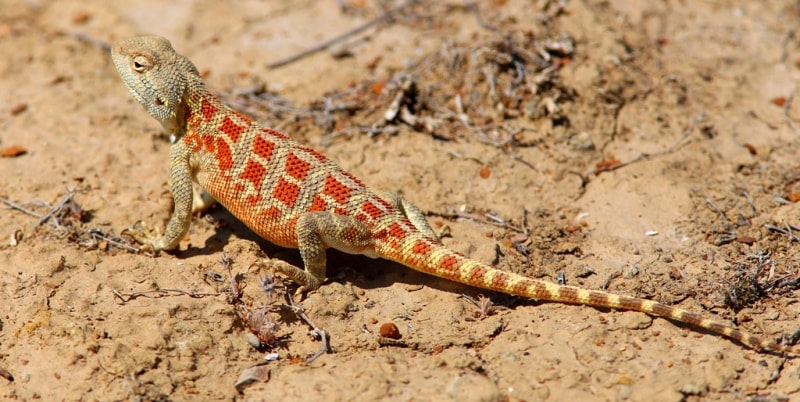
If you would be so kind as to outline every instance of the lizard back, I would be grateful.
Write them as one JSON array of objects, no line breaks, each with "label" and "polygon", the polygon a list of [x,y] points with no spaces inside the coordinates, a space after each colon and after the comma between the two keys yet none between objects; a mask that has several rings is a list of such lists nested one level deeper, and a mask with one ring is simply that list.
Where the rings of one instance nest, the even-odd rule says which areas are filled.
[{"label": "lizard back", "polygon": [[197,174],[197,182],[233,214],[262,237],[280,246],[298,248],[296,223],[302,213],[325,211],[340,215],[353,216],[361,219],[371,227],[375,226],[372,216],[358,209],[367,201],[380,205],[382,213],[394,214],[393,206],[373,193],[358,179],[315,150],[297,143],[281,132],[263,127],[223,104],[207,91],[195,91],[186,98],[186,131],[180,140],[192,152],[191,161]]}]

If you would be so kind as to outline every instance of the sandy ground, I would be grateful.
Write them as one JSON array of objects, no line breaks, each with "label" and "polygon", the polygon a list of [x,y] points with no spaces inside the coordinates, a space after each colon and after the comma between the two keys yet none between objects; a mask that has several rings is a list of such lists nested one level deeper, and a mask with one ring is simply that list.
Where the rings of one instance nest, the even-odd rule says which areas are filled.
[{"label": "sandy ground", "polygon": [[[568,284],[649,298],[691,309],[775,340],[798,329],[800,306],[797,302],[798,254],[790,230],[798,221],[800,178],[796,155],[800,106],[793,102],[800,63],[797,2],[642,1],[489,1],[472,8],[458,1],[414,5],[337,46],[276,69],[267,65],[368,22],[399,3],[364,1],[147,1],[0,1],[0,7],[0,196],[43,216],[69,192],[77,207],[43,220],[3,205],[0,225],[0,398],[12,400],[633,400],[638,401],[725,400],[779,401],[800,398],[800,361],[754,352],[730,341],[645,314],[528,301],[489,293],[497,312],[484,318],[461,294],[477,297],[481,291],[423,275],[391,263],[330,252],[328,282],[301,303],[310,318],[330,333],[334,352],[305,365],[304,359],[321,348],[303,323],[285,313],[277,333],[283,341],[274,350],[254,350],[225,293],[229,275],[220,262],[223,252],[230,257],[250,299],[259,298],[259,273],[247,268],[260,258],[275,257],[297,262],[298,254],[262,242],[220,206],[194,219],[192,230],[178,251],[151,258],[91,237],[96,232],[112,238],[139,219],[160,227],[169,215],[167,140],[162,128],[129,96],[111,65],[106,45],[138,33],[161,34],[198,65],[212,88],[265,122],[318,149],[374,187],[399,191],[428,213],[434,228],[451,233],[443,240],[454,249],[502,268],[554,282],[561,273]],[[398,74],[406,72],[443,109],[428,112],[432,119],[453,111],[441,130],[394,122],[370,135],[367,129],[390,107]],[[357,107],[319,123],[308,111],[346,92]],[[278,353],[278,360],[260,365],[260,379],[236,390],[240,373],[263,362],[266,352]],[[516,103],[503,98],[519,67],[531,68]],[[252,96],[260,88],[297,106],[281,112]],[[379,339],[379,326],[390,321],[397,325],[403,338],[391,346]],[[444,75],[418,62],[438,58],[453,61]],[[551,58],[538,70],[525,63],[536,55]],[[457,119],[459,95],[469,126]],[[471,62],[456,63],[458,48]],[[509,64],[508,54],[530,56]]]}]

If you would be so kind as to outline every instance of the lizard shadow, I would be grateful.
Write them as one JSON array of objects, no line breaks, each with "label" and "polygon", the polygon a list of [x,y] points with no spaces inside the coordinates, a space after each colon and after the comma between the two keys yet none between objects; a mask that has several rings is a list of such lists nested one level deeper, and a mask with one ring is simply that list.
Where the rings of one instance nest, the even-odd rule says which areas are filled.
[{"label": "lizard shadow", "polygon": [[[464,294],[474,298],[482,294],[491,298],[494,302],[508,307],[512,305],[538,305],[542,302],[497,292],[487,290],[422,273],[395,262],[383,259],[374,259],[361,255],[353,255],[330,248],[326,249],[327,261],[326,279],[322,286],[334,282],[350,282],[364,290],[386,288],[397,282],[413,286],[425,286],[453,294]],[[304,266],[298,250],[278,246],[260,237],[222,206],[218,204],[205,213],[213,218],[212,235],[208,237],[203,245],[191,245],[187,248],[172,253],[181,259],[204,255],[218,254],[234,235],[241,239],[252,241],[270,258],[277,258],[299,267]]]},{"label": "lizard shadow", "polygon": [[[218,253],[223,250],[224,246],[229,243],[231,239],[234,235],[239,238],[257,243],[262,250],[269,255],[286,249],[273,244],[263,239],[255,233],[221,205],[216,204],[201,216],[211,216],[213,221],[211,231],[211,236],[207,237],[203,245],[198,245],[190,244],[188,248],[179,250],[173,250],[168,252],[180,258],[188,258],[198,256],[213,255]],[[193,227],[197,225],[196,219],[204,219],[194,216],[192,225]]]},{"label": "lizard shadow", "polygon": [[[396,283],[401,283],[412,286],[425,286],[455,295],[463,294],[475,299],[479,294],[489,297],[494,303],[508,307],[517,306],[534,306],[550,303],[488,290],[452,281],[414,270],[399,263],[383,259],[374,259],[361,255],[353,255],[330,248],[326,249],[327,263],[326,279],[322,286],[335,282],[343,283],[349,282],[365,290],[387,288]],[[219,254],[234,235],[238,238],[251,241],[257,245],[261,251],[271,258],[279,259],[296,266],[303,267],[303,263],[298,250],[278,246],[260,237],[221,205],[217,204],[205,213],[213,218],[212,235],[207,238],[202,246],[191,245],[186,249],[171,252],[179,258],[187,258],[195,256]],[[608,312],[613,309],[594,307],[597,311]]]}]

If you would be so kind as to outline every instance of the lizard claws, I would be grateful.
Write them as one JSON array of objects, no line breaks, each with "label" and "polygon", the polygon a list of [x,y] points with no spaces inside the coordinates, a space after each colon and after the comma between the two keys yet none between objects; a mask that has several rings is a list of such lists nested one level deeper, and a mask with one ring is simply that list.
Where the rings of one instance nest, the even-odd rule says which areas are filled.
[{"label": "lizard claws", "polygon": [[301,269],[278,259],[272,259],[254,262],[256,263],[251,264],[250,268],[264,269],[274,274],[278,273],[289,278],[293,282],[299,285],[293,295],[294,299],[301,299],[310,291],[317,289],[321,282]]},{"label": "lizard claws", "polygon": [[[121,235],[127,235],[133,238],[135,242],[142,246],[138,249],[141,251],[157,254],[159,250],[155,247],[155,240],[161,237],[157,230],[150,230],[143,221],[138,221],[132,226],[121,231]],[[148,234],[155,231],[154,235]]]}]

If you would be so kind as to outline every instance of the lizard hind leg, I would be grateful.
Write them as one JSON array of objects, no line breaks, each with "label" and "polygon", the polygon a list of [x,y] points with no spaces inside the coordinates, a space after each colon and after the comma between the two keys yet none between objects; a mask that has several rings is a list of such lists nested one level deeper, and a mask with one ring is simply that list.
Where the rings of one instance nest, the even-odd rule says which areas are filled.
[{"label": "lizard hind leg", "polygon": [[192,206],[192,214],[199,212],[203,212],[207,210],[216,203],[216,200],[204,189],[198,187],[194,187],[193,193]]},{"label": "lizard hind leg", "polygon": [[439,240],[439,237],[427,221],[423,212],[415,205],[401,196],[400,194],[390,191],[383,191],[378,193],[398,210],[423,234],[434,239]]},{"label": "lizard hind leg", "polygon": [[363,254],[374,258],[378,256],[374,250],[372,235],[368,227],[358,220],[351,217],[334,214],[330,212],[307,212],[301,215],[296,224],[297,241],[304,267],[303,269],[281,260],[273,260],[256,263],[260,267],[267,268],[285,275],[300,285],[298,293],[314,290],[320,287],[325,278],[326,272],[326,248],[331,247],[350,254]]}]

